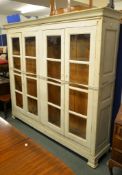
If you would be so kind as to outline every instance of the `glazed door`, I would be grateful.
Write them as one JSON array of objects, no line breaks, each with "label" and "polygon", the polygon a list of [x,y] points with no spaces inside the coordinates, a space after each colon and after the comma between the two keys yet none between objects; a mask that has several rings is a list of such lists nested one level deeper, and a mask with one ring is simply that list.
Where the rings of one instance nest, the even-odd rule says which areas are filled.
[{"label": "glazed door", "polygon": [[43,76],[45,80],[44,81],[45,86],[43,90],[44,94],[44,100],[43,104],[45,103],[45,109],[43,113],[44,115],[43,122],[47,125],[54,130],[55,130],[58,132],[63,133],[64,129],[64,114],[63,116],[64,108],[64,100],[63,102],[64,96],[64,87],[63,83],[64,79],[64,30],[47,30],[43,32],[44,50],[44,69],[46,69],[42,72],[44,72]]},{"label": "glazed door", "polygon": [[95,47],[95,27],[81,27],[83,28],[78,28],[66,29],[65,46],[65,54],[66,52],[65,59],[65,132],[66,136],[82,144],[83,145],[88,146],[90,143],[91,121],[92,120],[90,116],[90,102],[92,98],[92,89],[93,71]]},{"label": "glazed door", "polygon": [[13,35],[9,35],[8,39],[9,43],[7,43],[11,46],[8,48],[10,48],[9,53],[9,62],[10,66],[9,64],[10,72],[10,79],[12,83],[11,84],[11,91],[12,99],[14,104],[18,109],[23,110],[24,107],[23,102],[23,89],[22,85],[23,81],[22,67],[22,54],[21,33],[16,33]]},{"label": "glazed door", "polygon": [[24,71],[24,75],[25,93],[25,105],[26,111],[29,117],[31,117],[35,119],[38,119],[38,93],[37,86],[38,88],[37,75],[37,58],[38,60],[37,53],[37,32],[28,32],[23,34],[23,58],[24,68],[23,66]]}]

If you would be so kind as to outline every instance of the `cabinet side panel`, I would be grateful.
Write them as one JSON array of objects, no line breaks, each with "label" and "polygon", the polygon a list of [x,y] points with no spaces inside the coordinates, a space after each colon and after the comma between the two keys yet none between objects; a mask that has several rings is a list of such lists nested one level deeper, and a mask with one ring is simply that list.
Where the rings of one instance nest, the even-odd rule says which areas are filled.
[{"label": "cabinet side panel", "polygon": [[98,124],[97,140],[97,141],[96,145],[97,149],[100,149],[98,148],[109,143],[109,133],[110,123],[111,107],[110,103],[107,104],[109,105],[106,105],[101,109],[99,113]]},{"label": "cabinet side panel", "polygon": [[96,149],[96,153],[97,153],[109,144],[111,117],[111,112],[113,100],[113,93],[115,77],[116,63],[117,55],[119,27],[119,23],[117,21],[110,19],[105,18],[103,24],[103,36],[101,54],[101,63],[99,85],[99,100],[98,111],[97,126]]},{"label": "cabinet side panel", "polygon": [[103,74],[107,74],[113,72],[114,70],[115,60],[114,56],[115,58],[115,54],[116,38],[116,31],[109,29],[107,29],[105,35],[105,42],[108,44],[105,44],[104,58],[102,59],[104,59],[103,66]]},{"label": "cabinet side panel", "polygon": [[113,95],[114,83],[111,83],[107,85],[100,89],[99,94],[99,105],[98,112],[97,125],[96,142],[96,153],[97,153],[101,150],[108,145],[109,145],[109,141],[111,120],[112,103],[113,99]]},{"label": "cabinet side panel", "polygon": [[103,29],[103,35],[102,48],[101,53],[102,51],[101,68],[100,75],[101,73],[100,80],[100,87],[115,81],[115,77],[116,63],[117,57],[118,45],[119,29],[119,23],[113,20],[108,21],[108,19],[105,19],[104,24],[105,22]]}]

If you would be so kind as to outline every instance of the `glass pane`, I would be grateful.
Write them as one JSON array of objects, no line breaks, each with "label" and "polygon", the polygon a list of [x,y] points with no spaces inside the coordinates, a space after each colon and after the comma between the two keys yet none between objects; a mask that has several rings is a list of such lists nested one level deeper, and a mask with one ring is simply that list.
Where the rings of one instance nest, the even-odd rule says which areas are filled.
[{"label": "glass pane", "polygon": [[60,110],[52,106],[48,105],[48,121],[53,124],[60,127]]},{"label": "glass pane", "polygon": [[19,91],[22,91],[22,85],[21,76],[15,75],[14,74],[15,80],[15,89]]},{"label": "glass pane", "polygon": [[20,55],[20,47],[19,38],[12,38],[12,43],[13,55]]},{"label": "glass pane", "polygon": [[70,59],[74,60],[83,61],[89,61],[90,47],[90,34],[78,34],[76,35],[71,35],[70,38]]},{"label": "glass pane", "polygon": [[27,94],[29,94],[29,95],[37,97],[37,81],[33,79],[27,78]]},{"label": "glass pane", "polygon": [[70,132],[75,135],[82,138],[86,139],[86,119],[84,119],[78,116],[70,114],[69,117],[69,132]]},{"label": "glass pane", "polygon": [[13,66],[16,70],[17,69],[21,70],[20,58],[16,57],[13,57]]},{"label": "glass pane", "polygon": [[21,108],[23,108],[23,98],[22,94],[21,94],[17,92],[16,93],[16,105],[20,107]]},{"label": "glass pane", "polygon": [[36,74],[36,61],[37,60],[33,59],[26,58],[26,72],[27,72],[31,73]]},{"label": "glass pane", "polygon": [[27,56],[31,56],[36,57],[36,42],[35,37],[26,37],[25,40],[25,55]]},{"label": "glass pane", "polygon": [[48,71],[47,69],[48,73],[47,71],[47,76],[52,78],[59,79],[61,78],[61,63],[59,62],[47,61],[47,67]]},{"label": "glass pane", "polygon": [[50,102],[60,106],[60,86],[52,85],[53,84],[48,84],[48,102]]},{"label": "glass pane", "polygon": [[70,88],[69,95],[69,109],[72,111],[79,113],[83,115],[87,115],[87,110],[88,98],[88,94],[86,93],[75,90],[71,90]]},{"label": "glass pane", "polygon": [[61,36],[47,36],[47,58],[50,58],[61,59]]},{"label": "glass pane", "polygon": [[89,66],[87,65],[78,64],[70,63],[70,82],[81,84],[88,85],[89,71]]},{"label": "glass pane", "polygon": [[37,109],[38,111],[37,104],[37,100],[33,99],[29,97],[28,98],[28,110],[29,112],[34,114],[37,115],[38,115]]}]

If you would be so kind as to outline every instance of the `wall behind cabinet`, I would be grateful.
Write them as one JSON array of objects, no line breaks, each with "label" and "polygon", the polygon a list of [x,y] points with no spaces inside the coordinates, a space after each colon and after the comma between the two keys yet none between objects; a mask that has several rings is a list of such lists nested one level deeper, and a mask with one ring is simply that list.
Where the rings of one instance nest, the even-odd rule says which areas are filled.
[{"label": "wall behind cabinet", "polygon": [[0,46],[7,46],[7,39],[6,34],[2,34],[1,36],[0,34]]},{"label": "wall behind cabinet", "polygon": [[112,116],[111,131],[111,139],[113,134],[113,129],[114,121],[119,109],[119,107],[122,102],[122,23],[120,26],[120,33],[119,40],[118,55],[117,60],[116,75],[115,87],[114,94],[113,107],[112,112]]}]

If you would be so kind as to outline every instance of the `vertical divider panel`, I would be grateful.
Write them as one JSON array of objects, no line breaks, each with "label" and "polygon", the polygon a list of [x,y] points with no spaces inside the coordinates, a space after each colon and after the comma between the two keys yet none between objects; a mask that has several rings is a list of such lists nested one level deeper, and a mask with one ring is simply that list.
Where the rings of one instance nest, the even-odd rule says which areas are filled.
[{"label": "vertical divider panel", "polygon": [[40,42],[44,43],[40,46],[41,48],[39,50],[41,58],[40,61],[41,68],[39,72],[40,78],[40,86],[41,98],[42,114],[42,123],[45,124],[46,124],[47,120],[48,113],[46,101],[47,101],[47,78],[46,71],[47,73],[46,59],[47,47],[46,40],[46,36],[44,31],[41,31],[40,34],[40,38],[39,36]]},{"label": "vertical divider panel", "polygon": [[38,102],[38,113],[39,121],[42,122],[42,119],[44,114],[43,111],[44,113],[43,108],[43,103],[42,98],[43,90],[42,85],[43,83],[41,77],[41,73],[43,72],[42,68],[43,70],[43,46],[42,42],[43,44],[42,40],[43,42],[42,37],[43,39],[42,35],[42,31],[40,29],[37,33],[36,46],[37,59],[36,63],[37,73],[37,86]]}]

